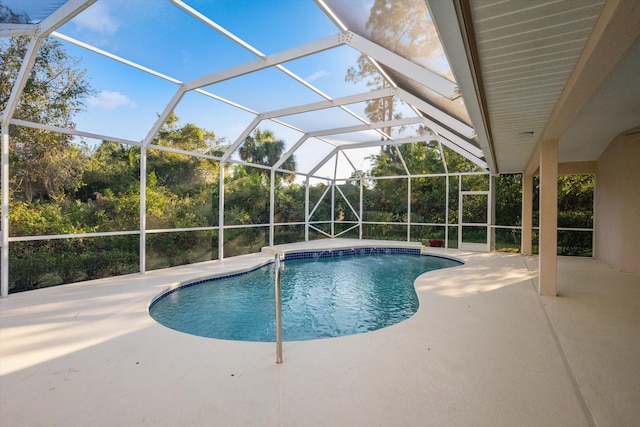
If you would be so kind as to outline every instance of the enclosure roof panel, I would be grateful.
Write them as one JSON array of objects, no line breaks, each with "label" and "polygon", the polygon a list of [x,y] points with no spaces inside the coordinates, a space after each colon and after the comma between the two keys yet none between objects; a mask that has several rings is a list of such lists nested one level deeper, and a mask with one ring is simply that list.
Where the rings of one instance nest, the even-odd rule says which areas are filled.
[{"label": "enclosure roof panel", "polygon": [[3,5],[21,18],[21,22],[24,23],[36,24],[44,20],[66,3],[66,0],[4,0],[0,3]]}]

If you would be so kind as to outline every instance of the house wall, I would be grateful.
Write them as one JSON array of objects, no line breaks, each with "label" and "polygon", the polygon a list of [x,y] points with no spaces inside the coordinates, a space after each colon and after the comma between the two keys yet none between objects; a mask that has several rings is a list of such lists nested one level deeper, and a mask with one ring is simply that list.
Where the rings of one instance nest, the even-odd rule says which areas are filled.
[{"label": "house wall", "polygon": [[597,161],[596,176],[595,219],[595,257],[612,267],[620,271],[627,272],[640,273],[640,186],[640,126],[624,132],[614,139]]}]

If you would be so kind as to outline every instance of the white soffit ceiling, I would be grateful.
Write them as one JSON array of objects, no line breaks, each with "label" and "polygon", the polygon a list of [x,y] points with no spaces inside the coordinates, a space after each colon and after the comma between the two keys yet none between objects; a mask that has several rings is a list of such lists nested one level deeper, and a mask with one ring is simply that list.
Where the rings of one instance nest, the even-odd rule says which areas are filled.
[{"label": "white soffit ceiling", "polygon": [[613,139],[621,132],[640,125],[640,38],[637,39],[620,60],[576,119],[559,140],[559,162],[580,161],[592,161],[598,159],[602,153]]},{"label": "white soffit ceiling", "polygon": [[483,80],[498,168],[501,173],[520,172],[524,169],[561,92],[581,53],[604,4],[604,0],[568,0],[542,1],[508,0],[498,2],[491,0],[469,0],[471,9],[481,71]]}]

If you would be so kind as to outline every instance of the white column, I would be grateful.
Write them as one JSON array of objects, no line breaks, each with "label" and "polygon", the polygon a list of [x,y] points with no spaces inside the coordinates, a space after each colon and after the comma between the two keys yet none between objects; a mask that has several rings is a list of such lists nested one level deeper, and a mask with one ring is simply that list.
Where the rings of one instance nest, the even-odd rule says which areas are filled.
[{"label": "white column", "polygon": [[140,273],[146,273],[146,193],[147,171],[147,149],[142,146],[140,154],[140,181],[139,185],[140,187],[139,213],[140,217],[139,222],[139,230],[140,234],[139,241],[139,265]]},{"label": "white column", "polygon": [[457,224],[458,230],[458,245],[457,247],[459,251],[462,247],[462,215],[463,217],[462,206],[463,201],[462,194],[462,175],[458,175],[458,226]]},{"label": "white column", "polygon": [[532,241],[533,213],[533,175],[526,172],[524,172],[522,178],[522,215],[521,250],[522,254],[528,256],[532,255]]},{"label": "white column", "polygon": [[360,181],[360,185],[359,206],[359,240],[362,240],[363,234],[363,210],[364,212],[363,205],[363,189],[364,191],[363,179],[361,176],[359,180]]},{"label": "white column", "polygon": [[558,160],[558,140],[549,140],[541,142],[540,159],[540,223],[539,246],[539,295],[557,296],[557,192]]},{"label": "white column", "polygon": [[411,236],[410,230],[411,224],[411,187],[412,189],[411,182],[411,176],[406,179],[408,180],[407,203],[407,211],[408,209],[407,216],[407,242],[410,242]]},{"label": "white column", "polygon": [[270,180],[270,204],[269,227],[269,245],[272,246],[274,245],[274,231],[275,202],[275,169],[271,169]]},{"label": "white column", "polygon": [[224,205],[225,207],[224,198],[224,192],[225,188],[224,179],[224,162],[221,160],[219,168],[219,219],[218,248],[218,259],[222,260],[224,257],[223,247],[224,237]]},{"label": "white column", "polygon": [[1,261],[0,266],[1,270],[0,285],[0,296],[5,299],[8,295],[9,275],[9,244],[8,240],[9,236],[9,212],[8,208],[9,200],[9,136],[9,128],[8,124],[3,124],[1,128],[1,221]]},{"label": "white column", "polygon": [[445,217],[445,248],[448,248],[449,246],[448,229],[449,231],[449,218],[450,198],[449,191],[450,193],[449,182],[449,175],[447,171],[445,178],[446,182],[445,183],[446,190]]},{"label": "white column", "polygon": [[488,208],[488,241],[489,248],[487,249],[491,252],[495,251],[495,244],[496,240],[495,236],[496,214],[496,175],[490,175],[489,178],[490,182],[489,185]]},{"label": "white column", "polygon": [[305,241],[308,242],[309,240],[309,178],[307,175],[305,182]]},{"label": "white column", "polygon": [[332,185],[331,192],[331,238],[335,238],[335,188],[337,184],[336,182],[337,176],[337,172],[339,157],[339,151],[336,155]]}]

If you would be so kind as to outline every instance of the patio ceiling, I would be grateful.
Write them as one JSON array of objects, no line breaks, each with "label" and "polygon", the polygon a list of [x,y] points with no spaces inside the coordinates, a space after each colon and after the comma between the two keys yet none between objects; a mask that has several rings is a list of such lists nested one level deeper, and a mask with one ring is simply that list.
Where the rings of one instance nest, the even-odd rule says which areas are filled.
[{"label": "patio ceiling", "polygon": [[[640,6],[637,1],[563,0],[529,2],[517,0],[494,1],[478,0],[444,2],[430,0],[431,11],[476,126],[486,125],[495,159],[495,172],[524,172],[540,140],[555,139],[559,140],[559,162],[595,161],[617,135],[640,124],[640,42],[638,38],[640,23]],[[478,101],[473,105],[466,95],[476,92]]]}]

